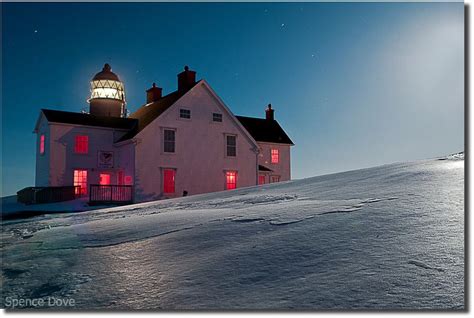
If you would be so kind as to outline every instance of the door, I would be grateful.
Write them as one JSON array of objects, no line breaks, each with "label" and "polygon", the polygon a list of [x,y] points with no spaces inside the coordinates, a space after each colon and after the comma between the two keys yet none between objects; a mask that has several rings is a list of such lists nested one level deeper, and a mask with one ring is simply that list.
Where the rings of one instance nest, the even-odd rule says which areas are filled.
[{"label": "door", "polygon": [[100,173],[99,184],[100,184],[99,191],[99,197],[104,201],[111,201],[115,198],[112,197],[112,190],[110,186],[111,175],[108,173]]},{"label": "door", "polygon": [[164,169],[163,172],[163,192],[166,194],[170,194],[175,193],[175,170],[173,169]]},{"label": "door", "polygon": [[226,174],[226,189],[229,190],[236,189],[237,176],[237,172],[235,171],[227,171]]},{"label": "door", "polygon": [[124,173],[123,171],[119,171],[117,177],[117,181],[118,185],[123,185],[124,183]]}]

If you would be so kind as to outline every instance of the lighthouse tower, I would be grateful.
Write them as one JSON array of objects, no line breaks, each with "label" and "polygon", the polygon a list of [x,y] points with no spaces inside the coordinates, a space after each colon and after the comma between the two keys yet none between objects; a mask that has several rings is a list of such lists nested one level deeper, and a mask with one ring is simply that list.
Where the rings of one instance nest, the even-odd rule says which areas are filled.
[{"label": "lighthouse tower", "polygon": [[111,71],[111,67],[109,64],[105,64],[101,72],[97,73],[93,78],[91,82],[91,95],[88,101],[90,105],[89,109],[90,114],[93,115],[115,117],[126,117],[126,111],[125,104],[126,106],[124,86],[117,75]]}]

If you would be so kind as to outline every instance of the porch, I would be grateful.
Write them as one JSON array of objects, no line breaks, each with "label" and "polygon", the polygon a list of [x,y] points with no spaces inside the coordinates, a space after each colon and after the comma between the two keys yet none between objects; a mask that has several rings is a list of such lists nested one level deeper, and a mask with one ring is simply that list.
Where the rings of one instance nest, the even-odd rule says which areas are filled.
[{"label": "porch", "polygon": [[78,186],[44,187],[27,187],[17,192],[17,202],[27,205],[45,204],[75,200],[81,198],[88,200],[89,205],[127,204],[133,203],[134,196],[133,185],[109,185],[91,184],[89,187],[89,193],[87,193],[86,188]]},{"label": "porch", "polygon": [[133,185],[109,185],[91,184],[89,187],[89,204],[92,205],[115,204],[129,204],[133,203],[134,196]]}]

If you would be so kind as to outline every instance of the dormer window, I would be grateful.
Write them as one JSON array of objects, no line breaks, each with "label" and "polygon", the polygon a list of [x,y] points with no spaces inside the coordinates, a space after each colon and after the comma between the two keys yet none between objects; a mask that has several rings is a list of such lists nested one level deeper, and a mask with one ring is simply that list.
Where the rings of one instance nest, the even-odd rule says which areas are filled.
[{"label": "dormer window", "polygon": [[190,119],[191,117],[191,111],[188,109],[180,109],[180,118],[186,119]]},{"label": "dormer window", "polygon": [[87,154],[88,152],[88,136],[82,135],[77,135],[75,138],[75,153],[80,154]]}]

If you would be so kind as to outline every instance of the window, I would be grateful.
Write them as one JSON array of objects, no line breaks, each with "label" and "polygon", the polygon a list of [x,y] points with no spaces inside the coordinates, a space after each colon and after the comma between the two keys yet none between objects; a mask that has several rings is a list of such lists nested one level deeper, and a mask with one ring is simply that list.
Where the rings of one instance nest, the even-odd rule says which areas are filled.
[{"label": "window", "polygon": [[218,113],[213,113],[213,121],[216,122],[222,122],[222,114]]},{"label": "window", "polygon": [[271,149],[271,163],[279,163],[279,150],[277,149]]},{"label": "window", "polygon": [[87,194],[87,170],[74,170],[74,186],[78,186],[80,188],[76,188],[76,194],[83,195]]},{"label": "window", "polygon": [[87,154],[88,152],[88,136],[81,135],[77,135],[75,139],[75,153],[83,154]]},{"label": "window", "polygon": [[40,137],[40,144],[39,148],[40,154],[44,154],[45,150],[45,136],[43,133]]},{"label": "window", "polygon": [[132,176],[128,176],[128,175],[124,177],[124,181],[125,185],[131,185],[133,184],[132,180]]},{"label": "window", "polygon": [[226,188],[227,190],[236,189],[236,184],[237,172],[235,171],[227,171],[226,174]]},{"label": "window", "polygon": [[265,184],[265,175],[259,175],[258,182],[259,185]]},{"label": "window", "polygon": [[235,157],[236,155],[236,136],[234,135],[227,135],[226,138],[226,155],[231,157]]},{"label": "window", "polygon": [[163,172],[163,192],[166,193],[175,193],[175,170],[173,169],[164,169]]},{"label": "window", "polygon": [[99,184],[102,185],[110,185],[110,178],[111,178],[110,174],[106,173],[100,173],[100,177]]},{"label": "window", "polygon": [[280,176],[271,176],[270,178],[270,182],[272,183],[276,183],[280,181]]},{"label": "window", "polygon": [[190,119],[191,117],[191,111],[188,109],[180,109],[180,118]]},{"label": "window", "polygon": [[170,153],[174,153],[175,151],[175,130],[165,129],[164,132],[164,152]]}]

